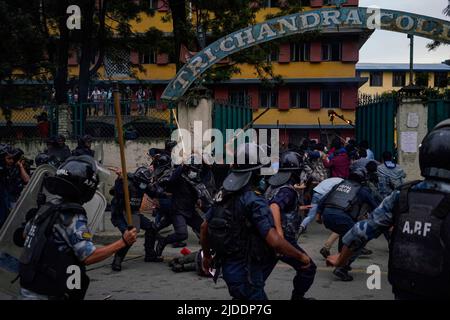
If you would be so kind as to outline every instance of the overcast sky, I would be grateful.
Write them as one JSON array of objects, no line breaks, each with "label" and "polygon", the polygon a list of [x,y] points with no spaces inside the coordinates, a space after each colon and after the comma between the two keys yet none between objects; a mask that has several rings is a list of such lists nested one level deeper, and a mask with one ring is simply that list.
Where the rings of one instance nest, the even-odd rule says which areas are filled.
[{"label": "overcast sky", "polygon": [[[400,63],[409,63],[409,40],[405,34],[387,31],[376,30],[360,50],[360,62]],[[446,16],[442,13],[443,9],[448,5],[448,0],[360,0],[358,4],[362,7],[367,7],[371,5],[376,5],[382,8],[404,11],[450,20],[450,17]],[[414,60],[415,63],[439,63],[450,58],[450,44],[429,52],[425,45],[431,41],[425,38],[415,37]]]}]

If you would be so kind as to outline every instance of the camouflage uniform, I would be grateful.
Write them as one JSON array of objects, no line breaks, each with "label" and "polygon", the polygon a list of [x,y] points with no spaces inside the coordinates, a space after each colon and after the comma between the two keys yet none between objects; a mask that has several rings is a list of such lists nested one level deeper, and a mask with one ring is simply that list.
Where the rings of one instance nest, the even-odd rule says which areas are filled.
[{"label": "camouflage uniform", "polygon": [[[399,201],[400,191],[396,190],[387,197],[384,200],[374,211],[370,213],[368,219],[358,222],[354,226],[343,238],[343,244],[350,248],[351,250],[356,251],[364,247],[367,242],[379,236],[393,225],[393,212],[395,207]],[[450,193],[450,183],[446,183],[440,181],[424,180],[413,187],[412,190],[432,190]]]},{"label": "camouflage uniform", "polygon": [[[79,213],[72,214],[67,212],[60,213],[58,221],[53,227],[53,238],[55,243],[57,244],[58,250],[62,252],[71,249],[79,262],[83,261],[92,254],[93,254],[96,248],[92,241],[92,235],[88,227],[87,216]],[[40,295],[28,290],[22,288],[21,293],[22,299],[33,300],[37,300],[48,299],[49,297],[44,295]],[[25,234],[27,234],[30,230],[32,223],[28,222],[25,228]]]}]

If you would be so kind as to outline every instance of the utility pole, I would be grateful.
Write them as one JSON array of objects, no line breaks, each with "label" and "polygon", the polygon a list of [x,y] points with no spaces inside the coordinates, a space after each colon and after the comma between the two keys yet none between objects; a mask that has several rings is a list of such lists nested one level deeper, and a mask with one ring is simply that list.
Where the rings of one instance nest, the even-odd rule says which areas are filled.
[{"label": "utility pole", "polygon": [[409,86],[413,86],[414,66],[413,67],[414,53],[414,36],[413,34],[409,34],[408,37],[410,40],[410,67],[409,74],[410,72]]}]

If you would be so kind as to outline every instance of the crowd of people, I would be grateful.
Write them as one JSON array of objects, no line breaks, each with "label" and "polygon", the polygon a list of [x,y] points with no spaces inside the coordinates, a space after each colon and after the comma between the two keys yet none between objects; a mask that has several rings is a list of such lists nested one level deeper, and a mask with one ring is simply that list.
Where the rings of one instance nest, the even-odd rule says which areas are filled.
[{"label": "crowd of people", "polygon": [[[280,154],[277,173],[271,176],[262,176],[259,171],[265,165],[250,160],[255,153],[260,155],[261,147],[253,143],[240,144],[235,153],[235,159],[245,159],[245,163],[236,162],[232,165],[208,164],[195,153],[181,165],[174,165],[171,158],[176,142],[167,141],[164,149],[151,148],[147,154],[151,159],[151,165],[139,167],[132,174],[116,170],[117,178],[111,190],[111,222],[122,233],[122,239],[99,250],[93,245],[85,216],[73,215],[67,224],[67,212],[60,212],[66,220],[63,229],[67,234],[79,265],[87,265],[114,256],[111,268],[117,272],[122,271],[122,263],[130,247],[136,240],[136,230],[127,219],[123,178],[126,173],[133,225],[145,231],[144,242],[145,262],[161,262],[167,245],[182,246],[188,237],[188,226],[198,236],[202,250],[171,261],[172,270],[178,272],[192,270],[216,280],[220,274],[226,283],[230,294],[234,299],[267,299],[264,289],[265,282],[280,259],[297,271],[293,281],[292,300],[304,300],[315,279],[316,265],[301,245],[301,235],[306,232],[310,223],[315,220],[329,230],[330,235],[320,252],[328,264],[334,266],[333,274],[342,281],[353,281],[351,264],[360,254],[372,254],[364,247],[368,240],[383,234],[392,248],[404,251],[390,258],[396,261],[395,275],[390,278],[396,298],[436,296],[426,285],[416,288],[410,278],[422,268],[416,264],[409,265],[409,255],[422,259],[416,249],[440,245],[436,241],[420,247],[420,239],[413,238],[418,222],[406,221],[406,226],[396,226],[394,222],[405,221],[393,219],[393,212],[407,213],[410,205],[412,219],[428,219],[427,214],[434,211],[431,203],[435,196],[440,214],[445,217],[448,210],[447,196],[440,194],[448,191],[448,183],[440,180],[448,179],[446,165],[434,154],[443,150],[449,151],[448,142],[442,136],[448,134],[449,123],[438,126],[425,138],[420,150],[421,171],[426,182],[405,184],[405,174],[390,152],[385,151],[380,162],[374,159],[374,155],[367,142],[345,141],[337,136],[329,146],[307,139],[298,146],[292,144]],[[82,138],[72,157],[60,136],[47,152],[67,156],[54,177],[46,182],[47,189],[61,197],[59,204],[67,202],[83,204],[91,199],[99,183],[89,139]],[[62,291],[27,278],[27,273],[36,266],[22,263],[22,295],[31,299],[74,296],[74,291]],[[405,193],[414,192],[423,197],[433,194],[425,211],[417,210],[418,199],[409,200]],[[145,195],[156,203],[151,220],[140,212]],[[449,294],[448,273],[443,273],[444,287],[433,279],[433,286],[441,293]],[[42,219],[30,218],[24,233],[27,242],[36,235],[27,233],[30,227],[42,223]],[[170,225],[174,227],[171,234],[164,236],[159,232]],[[339,255],[331,255],[331,247],[337,240]],[[429,224],[421,234],[437,232]],[[429,270],[425,270],[419,281],[427,279]],[[42,274],[42,280],[50,281],[47,274]],[[30,256],[33,246],[28,246],[26,250]],[[67,275],[62,273],[60,280],[64,282]],[[415,248],[410,248],[408,243],[416,243]],[[57,246],[68,246],[57,242]]]},{"label": "crowd of people", "polygon": [[33,170],[37,167],[43,164],[50,164],[57,168],[62,164],[71,156],[88,155],[93,157],[95,152],[91,149],[92,137],[88,135],[83,136],[79,138],[77,147],[72,152],[66,144],[66,138],[62,135],[46,138],[46,149],[36,155],[34,160],[26,158],[22,149],[8,144],[0,144],[0,229],[10,213],[15,207],[16,203],[25,187],[29,181]]},{"label": "crowd of people", "polygon": [[[113,100],[113,91],[112,87],[100,87],[96,86],[88,91],[87,112],[89,116],[108,115],[110,116],[115,114]],[[134,91],[129,85],[123,90],[121,92],[121,99],[124,105],[121,110],[123,115],[131,115],[131,106],[134,102],[137,106],[137,111],[138,115],[147,115],[149,111],[149,106],[148,101],[154,99],[152,90],[149,88],[140,86]],[[68,90],[68,102],[75,104],[79,102],[79,96],[78,87]]]}]

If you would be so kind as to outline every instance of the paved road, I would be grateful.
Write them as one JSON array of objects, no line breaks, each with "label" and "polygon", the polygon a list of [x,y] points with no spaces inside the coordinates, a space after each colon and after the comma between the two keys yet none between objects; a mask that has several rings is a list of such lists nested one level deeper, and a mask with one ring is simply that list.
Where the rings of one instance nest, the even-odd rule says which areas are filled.
[{"label": "paved road", "polygon": [[[86,299],[97,300],[109,299],[113,300],[130,299],[174,299],[187,300],[210,299],[230,299],[225,282],[221,278],[215,285],[211,279],[199,277],[193,272],[175,273],[168,267],[167,263],[144,263],[143,258],[143,241],[142,236],[129,252],[128,260],[124,263],[122,272],[113,272],[110,268],[111,259],[106,262],[90,267],[91,284]],[[353,265],[354,282],[342,282],[336,279],[331,272],[332,269],[325,266],[325,262],[319,252],[323,242],[328,237],[328,231],[316,223],[311,223],[307,233],[300,238],[300,243],[318,265],[318,270],[315,281],[308,295],[317,299],[348,299],[363,300],[394,299],[387,281],[387,262],[388,252],[386,240],[382,237],[371,242],[367,247],[375,252],[369,257],[359,258]],[[269,299],[289,299],[292,288],[292,280],[295,274],[289,265],[279,262],[267,282],[266,291]],[[369,276],[366,272],[366,267],[373,264],[378,265],[382,271],[381,280],[381,290],[368,290],[366,283]],[[188,247],[192,252],[199,248],[198,241],[192,233],[188,241]],[[180,249],[167,248],[164,253],[166,260],[179,255]]]}]

